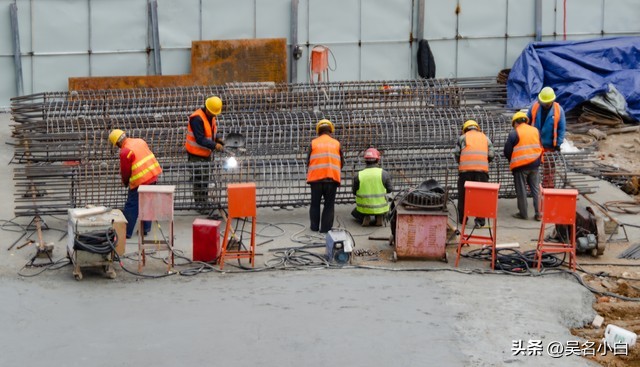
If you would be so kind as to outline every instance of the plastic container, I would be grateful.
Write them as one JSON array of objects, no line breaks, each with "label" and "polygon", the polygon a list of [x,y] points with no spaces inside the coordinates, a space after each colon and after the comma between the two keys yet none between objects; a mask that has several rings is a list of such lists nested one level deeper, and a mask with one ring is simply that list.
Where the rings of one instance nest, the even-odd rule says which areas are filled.
[{"label": "plastic container", "polygon": [[608,324],[605,330],[604,337],[605,342],[612,348],[617,344],[626,344],[630,347],[633,347],[636,343],[637,339],[637,335],[635,333],[612,324]]}]

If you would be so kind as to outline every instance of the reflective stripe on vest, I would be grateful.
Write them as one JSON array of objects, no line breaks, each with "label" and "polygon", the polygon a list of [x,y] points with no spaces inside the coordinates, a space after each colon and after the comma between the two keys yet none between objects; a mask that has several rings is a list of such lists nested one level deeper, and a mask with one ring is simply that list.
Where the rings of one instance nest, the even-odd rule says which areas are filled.
[{"label": "reflective stripe on vest", "polygon": [[[560,106],[557,102],[553,102],[553,116],[554,120],[553,137],[554,135],[553,142],[553,146],[556,147],[557,145],[558,126],[561,114],[560,110]],[[539,112],[540,104],[537,100],[533,105],[531,111],[531,119],[530,123],[534,126],[536,121],[538,110]],[[541,131],[544,121],[541,121],[539,130]]]},{"label": "reflective stripe on vest", "polygon": [[340,149],[340,144],[338,141],[327,134],[325,134],[312,140],[312,146],[308,170],[307,179],[307,183],[329,178],[338,183],[340,183],[340,172],[341,168]]},{"label": "reflective stripe on vest", "polygon": [[487,172],[489,171],[488,158],[488,139],[483,133],[476,130],[470,130],[465,133],[466,146],[460,153],[459,171],[480,171]]},{"label": "reflective stripe on vest", "polygon": [[131,176],[129,180],[129,188],[134,189],[141,185],[149,182],[161,174],[162,170],[154,155],[150,150],[143,139],[129,138],[124,141],[123,147],[132,151],[135,157],[135,159],[131,167]]},{"label": "reflective stripe on vest", "polygon": [[374,215],[381,214],[388,212],[390,208],[386,196],[386,190],[382,178],[382,169],[378,167],[374,167],[370,168],[366,168],[358,173],[359,187],[356,193],[356,208],[359,213]]},{"label": "reflective stripe on vest", "polygon": [[203,122],[205,133],[205,138],[212,140],[217,132],[217,126],[215,116],[210,122],[203,110],[199,109],[189,116],[185,145],[187,152],[194,155],[204,157],[210,157],[212,150],[197,143],[195,136],[191,127],[190,121],[197,116],[201,118]]},{"label": "reflective stripe on vest", "polygon": [[514,147],[510,162],[510,169],[513,170],[516,168],[524,166],[534,162],[540,157],[543,151],[540,141],[539,133],[536,127],[525,124],[519,124],[516,128],[519,141]]}]

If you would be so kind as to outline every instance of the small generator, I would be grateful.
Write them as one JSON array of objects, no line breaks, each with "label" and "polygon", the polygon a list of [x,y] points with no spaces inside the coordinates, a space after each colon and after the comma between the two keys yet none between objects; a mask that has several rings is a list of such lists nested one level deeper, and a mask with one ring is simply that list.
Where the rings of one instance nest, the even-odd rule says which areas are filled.
[{"label": "small generator", "polygon": [[350,263],[352,251],[355,246],[353,239],[350,233],[342,229],[332,229],[326,233],[326,251],[325,255],[329,263],[336,264],[341,264],[341,265]]}]

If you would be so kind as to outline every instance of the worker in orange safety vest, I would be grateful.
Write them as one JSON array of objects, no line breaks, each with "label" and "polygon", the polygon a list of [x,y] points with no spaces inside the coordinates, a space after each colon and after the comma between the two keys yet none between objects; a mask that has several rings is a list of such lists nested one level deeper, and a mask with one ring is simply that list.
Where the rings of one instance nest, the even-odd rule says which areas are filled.
[{"label": "worker in orange safety vest", "polygon": [[[141,185],[151,185],[156,184],[158,177],[162,172],[162,168],[144,140],[136,138],[128,138],[123,130],[115,129],[110,132],[108,139],[113,146],[117,146],[120,150],[120,170],[122,181],[125,187],[129,187],[128,194],[123,213],[127,221],[126,237],[131,238],[137,221],[139,210],[139,202],[138,187]],[[144,233],[147,234],[151,229],[151,222],[144,221]]]},{"label": "worker in orange safety vest", "polygon": [[194,111],[189,117],[185,145],[189,162],[194,162],[192,179],[193,185],[193,196],[196,209],[202,214],[208,214],[213,217],[213,204],[208,201],[208,185],[211,180],[210,173],[210,167],[214,157],[213,150],[220,152],[224,151],[224,143],[217,133],[217,122],[216,118],[221,112],[223,104],[221,99],[215,95],[206,99],[205,106]]},{"label": "worker in orange safety vest", "polygon": [[[307,182],[311,188],[311,201],[309,213],[310,219],[310,230],[316,232],[325,233],[332,229],[334,218],[334,209],[336,193],[341,181],[341,169],[344,165],[344,160],[343,155],[339,141],[332,137],[335,130],[333,123],[326,119],[322,119],[316,125],[316,132],[318,136],[312,141],[310,150],[308,156],[308,163]],[[321,214],[319,209],[324,198],[324,207]]]},{"label": "worker in orange safety vest", "polygon": [[556,96],[554,90],[550,87],[543,87],[538,96],[537,101],[533,103],[527,114],[531,125],[539,129],[541,142],[544,152],[550,153],[548,159],[543,159],[543,173],[542,186],[546,188],[551,188],[555,187],[555,164],[552,152],[559,152],[565,136],[566,128],[566,122],[565,113],[562,107],[556,101]]},{"label": "worker in orange safety vest", "polygon": [[[493,159],[495,154],[493,145],[490,139],[481,131],[477,122],[473,120],[467,120],[462,127],[462,134],[458,139],[457,143],[454,149],[454,156],[459,165],[458,189],[458,220],[461,224],[464,217],[465,195],[465,181],[488,182],[489,178],[489,164]],[[475,218],[475,225],[481,227],[485,225],[485,218]]]},{"label": "worker in orange safety vest", "polygon": [[512,125],[514,128],[509,134],[504,147],[504,155],[510,163],[510,169],[513,174],[517,199],[518,213],[514,213],[512,216],[519,219],[528,219],[527,191],[526,187],[528,184],[533,200],[533,204],[535,212],[534,219],[540,221],[541,217],[539,209],[539,184],[540,180],[539,169],[542,157],[543,149],[541,145],[539,133],[538,129],[529,125],[529,120],[526,113],[522,112],[516,112],[512,118]]}]

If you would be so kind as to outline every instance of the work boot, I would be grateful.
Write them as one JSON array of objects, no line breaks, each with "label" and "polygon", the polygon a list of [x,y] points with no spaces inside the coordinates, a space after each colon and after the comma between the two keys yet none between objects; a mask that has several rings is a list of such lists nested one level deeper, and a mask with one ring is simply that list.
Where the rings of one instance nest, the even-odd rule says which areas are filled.
[{"label": "work boot", "polygon": [[379,227],[383,225],[383,216],[381,215],[376,215],[376,223],[375,225]]},{"label": "work boot", "polygon": [[371,219],[369,215],[365,215],[363,219],[362,224],[363,227],[368,227],[370,225]]}]

